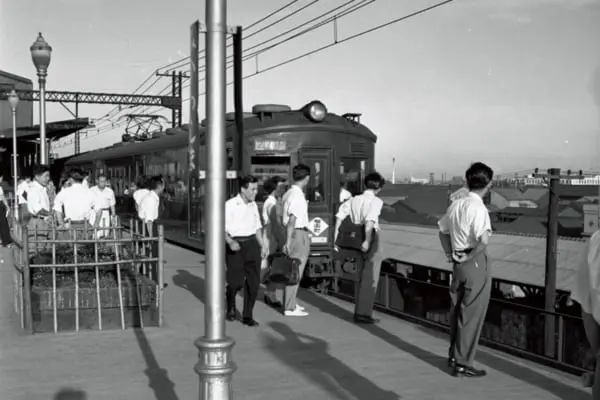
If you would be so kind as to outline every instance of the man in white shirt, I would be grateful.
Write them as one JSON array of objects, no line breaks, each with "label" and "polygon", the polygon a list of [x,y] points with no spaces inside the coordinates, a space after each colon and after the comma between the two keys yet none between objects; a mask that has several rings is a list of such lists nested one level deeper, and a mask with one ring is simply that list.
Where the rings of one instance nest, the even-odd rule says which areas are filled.
[{"label": "man in white shirt", "polygon": [[232,321],[237,319],[237,314],[235,298],[238,291],[244,288],[244,305],[242,315],[242,323],[248,326],[256,326],[260,325],[253,319],[253,308],[257,297],[260,284],[260,274],[261,258],[268,253],[268,249],[263,245],[262,226],[258,209],[255,199],[258,188],[257,180],[254,176],[246,175],[238,179],[240,190],[238,195],[225,203],[225,234],[227,246],[226,251],[226,280],[227,320]]},{"label": "man in white shirt", "polygon": [[56,195],[54,203],[54,210],[57,216],[58,226],[68,228],[72,226],[84,225],[94,214],[94,199],[90,190],[83,185],[83,172],[79,169],[75,168],[70,171],[70,178],[73,183],[69,186],[64,188]]},{"label": "man in white shirt", "polygon": [[359,287],[355,305],[354,320],[358,323],[374,323],[379,322],[372,317],[372,311],[376,296],[381,266],[381,263],[374,263],[373,257],[379,246],[379,228],[378,219],[381,213],[383,202],[377,195],[384,186],[385,180],[379,173],[374,172],[367,175],[364,181],[366,189],[361,195],[351,198],[342,205],[336,217],[334,244],[337,239],[342,221],[349,216],[353,224],[364,226],[365,238],[361,246],[362,254],[355,257],[358,264]]},{"label": "man in white shirt", "polygon": [[[303,164],[297,164],[292,171],[292,176],[294,183],[288,190],[283,197],[283,213],[282,220],[283,224],[286,228],[286,242],[282,251],[292,258],[296,258],[300,260],[300,265],[299,274],[301,280],[310,252],[310,240],[308,230],[308,204],[304,192],[309,183],[311,168]],[[284,297],[284,315],[289,316],[307,316],[308,314],[303,307],[298,304],[296,299],[299,283],[295,285],[286,286]]]},{"label": "man in white shirt", "polygon": [[44,165],[36,165],[33,169],[33,175],[34,179],[27,191],[27,207],[30,217],[28,224],[29,236],[34,236],[36,229],[38,233],[38,237],[43,236],[47,237],[49,230],[49,221],[51,217],[50,210],[50,201],[47,190],[47,186],[50,179],[50,171],[48,166]]},{"label": "man in white shirt", "polygon": [[342,177],[342,181],[340,183],[340,187],[339,202],[340,206],[346,202],[348,200],[352,198],[352,194],[351,192],[347,190],[348,182],[346,177]]},{"label": "man in white shirt", "polygon": [[97,185],[90,189],[94,199],[94,207],[95,213],[93,223],[99,229],[97,232],[97,238],[101,238],[110,234],[110,230],[105,230],[101,228],[109,228],[111,225],[111,217],[116,215],[115,211],[116,199],[113,190],[107,186],[107,177],[104,175],[100,175],[97,180]]},{"label": "man in white shirt", "polygon": [[140,177],[137,185],[137,189],[134,190],[132,196],[135,202],[136,212],[139,212],[139,208],[142,201],[144,197],[150,193],[150,190],[148,189],[149,181],[146,177]]},{"label": "man in white shirt", "polygon": [[150,189],[146,195],[141,199],[138,210],[138,217],[144,224],[149,235],[155,236],[153,223],[157,220],[159,216],[160,196],[165,187],[164,182],[160,176],[155,176],[150,179],[149,184]]},{"label": "man in white shirt", "polygon": [[486,375],[486,371],[475,369],[473,364],[479,338],[484,323],[491,292],[491,274],[486,250],[491,232],[491,225],[488,211],[482,199],[492,187],[493,170],[485,164],[478,162],[471,165],[466,172],[466,179],[469,190],[469,194],[452,202],[444,216],[438,222],[440,230],[440,240],[449,262],[453,263],[453,275],[450,290],[451,303],[450,318],[450,343],[448,364],[453,370],[454,376],[478,377]]},{"label": "man in white shirt", "polygon": [[[261,266],[261,272],[268,272],[268,257],[281,249],[285,243],[286,237],[285,228],[281,225],[282,209],[281,198],[284,179],[279,176],[275,176],[264,183],[263,188],[268,194],[268,198],[264,201],[262,210],[263,230],[263,244],[269,250],[267,255],[263,258]],[[265,289],[264,298],[266,304],[276,308],[282,307],[281,303],[276,296],[276,286],[273,282],[268,282]]]}]

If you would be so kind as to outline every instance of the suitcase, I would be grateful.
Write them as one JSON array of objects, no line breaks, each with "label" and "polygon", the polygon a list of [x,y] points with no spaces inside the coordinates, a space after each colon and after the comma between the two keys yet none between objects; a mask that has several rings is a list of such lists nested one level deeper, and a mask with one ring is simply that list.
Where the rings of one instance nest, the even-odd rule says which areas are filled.
[{"label": "suitcase", "polygon": [[301,278],[299,273],[301,261],[296,258],[291,258],[283,253],[279,252],[269,256],[269,262],[270,268],[269,277],[269,281],[289,286],[298,284]]}]

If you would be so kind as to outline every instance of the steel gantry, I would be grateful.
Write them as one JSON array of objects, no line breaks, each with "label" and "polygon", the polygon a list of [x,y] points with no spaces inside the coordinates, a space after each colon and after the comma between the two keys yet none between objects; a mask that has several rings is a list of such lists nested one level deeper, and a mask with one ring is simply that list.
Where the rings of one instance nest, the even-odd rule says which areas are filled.
[{"label": "steel gantry", "polygon": [[[175,78],[174,85],[173,96],[163,96],[132,94],[102,93],[62,91],[45,91],[45,100],[48,102],[56,102],[61,104],[76,118],[78,118],[78,105],[82,103],[87,104],[106,104],[136,106],[155,106],[164,107],[172,110],[173,118],[172,123],[173,127],[177,126],[181,126],[181,110],[182,106],[181,91],[181,80],[178,81],[178,88],[175,87]],[[40,101],[40,92],[36,90],[15,90],[22,101]],[[80,139],[79,132],[75,132],[75,154],[80,153]],[[9,91],[0,89],[0,100],[8,100]],[[74,113],[63,104],[66,103],[75,103],[75,109]]]}]

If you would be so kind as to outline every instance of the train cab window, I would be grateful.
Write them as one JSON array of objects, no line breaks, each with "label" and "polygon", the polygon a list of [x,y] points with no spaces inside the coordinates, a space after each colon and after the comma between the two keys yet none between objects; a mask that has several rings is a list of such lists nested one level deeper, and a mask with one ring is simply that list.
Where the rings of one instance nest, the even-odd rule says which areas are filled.
[{"label": "train cab window", "polygon": [[263,185],[266,180],[275,176],[279,176],[287,181],[290,174],[290,156],[253,156],[251,159],[251,163],[250,174],[254,176],[258,179],[258,192],[255,200],[259,203],[262,202],[266,199],[267,195],[264,191]]},{"label": "train cab window", "polygon": [[309,164],[311,170],[311,174],[309,182],[307,189],[307,199],[311,202],[316,203],[320,203],[325,201],[325,189],[324,180],[325,182],[324,170],[321,161],[314,161]]},{"label": "train cab window", "polygon": [[361,194],[363,190],[363,184],[362,179],[366,172],[366,161],[361,159],[355,158],[343,158],[340,166],[340,170],[341,178],[347,182],[347,190],[351,192],[353,196]]}]

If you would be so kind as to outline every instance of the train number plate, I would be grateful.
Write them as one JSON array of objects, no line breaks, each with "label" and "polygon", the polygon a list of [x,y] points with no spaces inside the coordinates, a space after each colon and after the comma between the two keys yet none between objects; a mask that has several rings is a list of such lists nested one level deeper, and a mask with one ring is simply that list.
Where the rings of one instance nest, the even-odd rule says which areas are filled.
[{"label": "train number plate", "polygon": [[311,243],[327,243],[327,237],[317,237],[313,236],[312,238],[311,236]]}]

